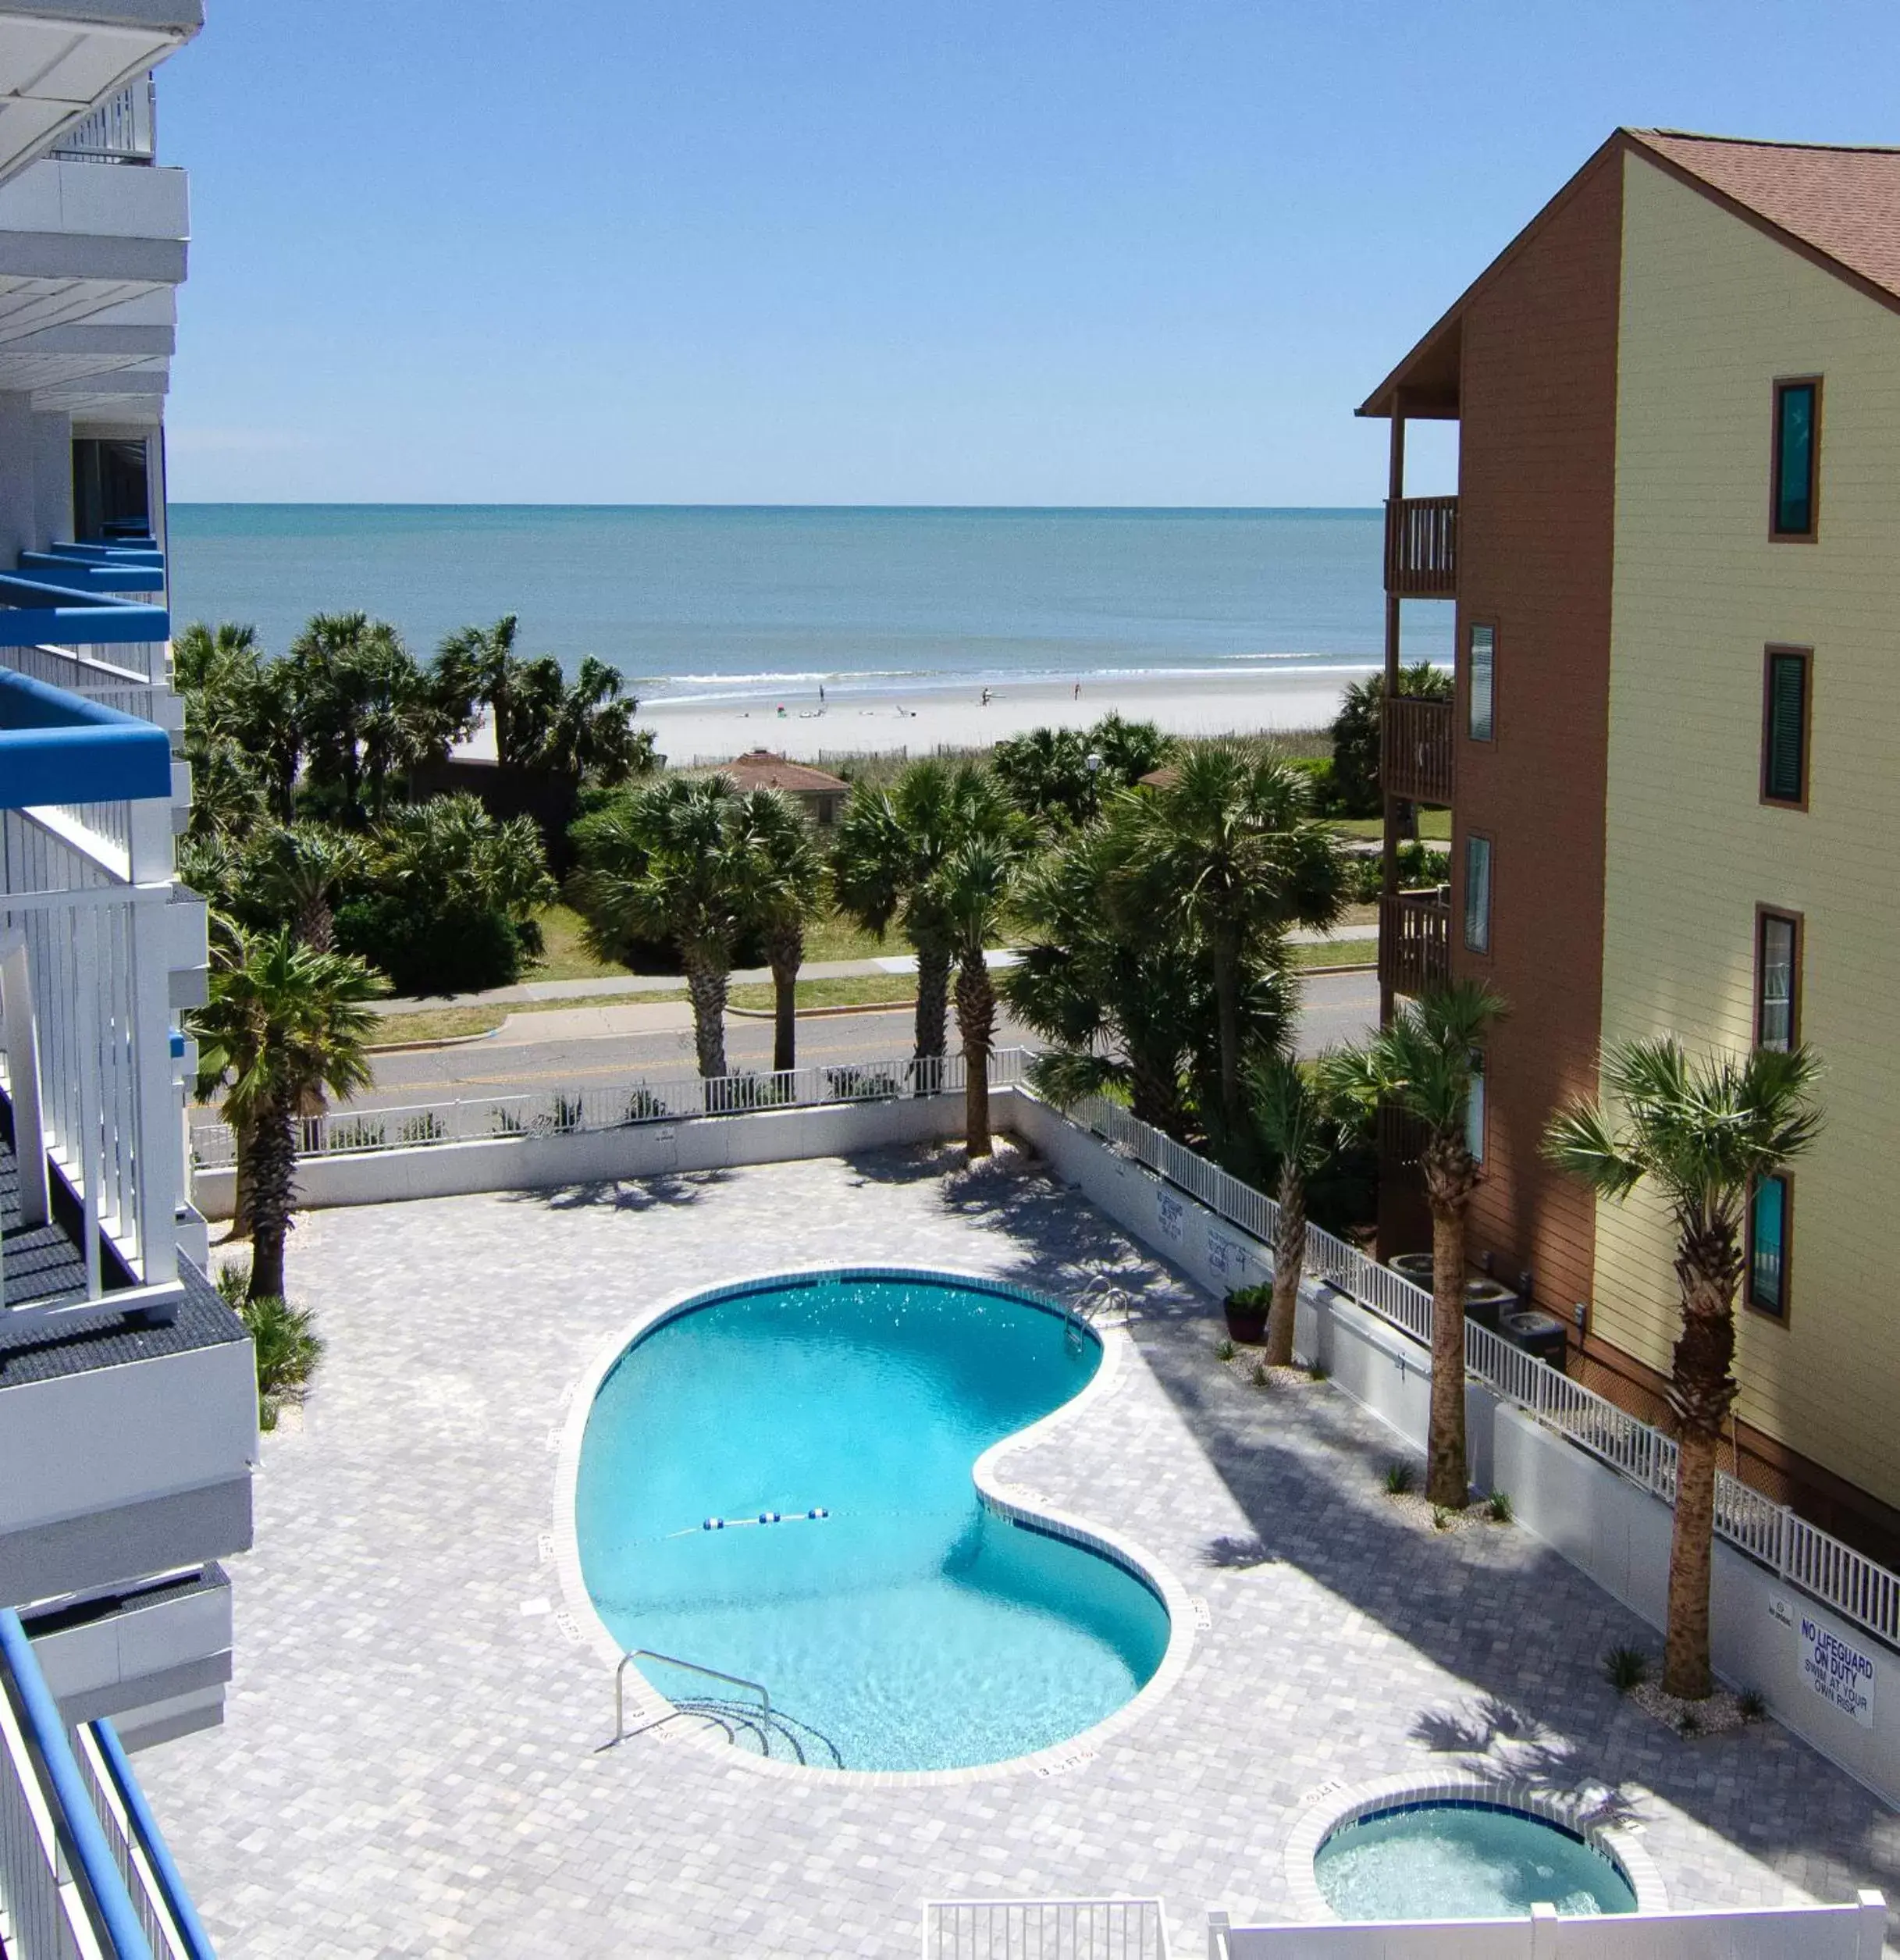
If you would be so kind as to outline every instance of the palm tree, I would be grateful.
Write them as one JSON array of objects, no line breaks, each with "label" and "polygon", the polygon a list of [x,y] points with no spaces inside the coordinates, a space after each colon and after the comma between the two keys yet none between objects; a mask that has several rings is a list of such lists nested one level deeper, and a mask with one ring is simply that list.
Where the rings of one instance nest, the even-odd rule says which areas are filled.
[{"label": "palm tree", "polygon": [[1329,1159],[1337,1133],[1326,1093],[1328,1057],[1311,1072],[1283,1051],[1258,1055],[1248,1069],[1248,1083],[1254,1123],[1278,1164],[1275,1192],[1279,1209],[1273,1286],[1264,1361],[1270,1367],[1292,1364],[1298,1294],[1307,1240],[1307,1183]]},{"label": "palm tree", "polygon": [[802,811],[781,791],[762,788],[743,794],[739,820],[759,859],[753,895],[753,924],[763,937],[774,986],[774,1070],[786,1072],[795,1068],[796,982],[803,958],[805,923],[818,909],[825,866]]},{"label": "palm tree", "polygon": [[307,1100],[327,1094],[347,1097],[371,1080],[365,1045],[376,1019],[368,1003],[384,989],[361,960],[303,945],[286,927],[265,935],[235,934],[210,982],[208,1004],[193,1016],[193,1030],[200,1042],[199,1094],[223,1087],[226,1119],[245,1141],[253,1249],[248,1296],[254,1300],[284,1293],[284,1244],[295,1197],[295,1117]]},{"label": "palm tree", "polygon": [[367,873],[369,855],[358,839],[311,823],[279,827],[264,838],[247,866],[250,886],[258,899],[287,921],[300,942],[324,953],[333,950],[334,941],[333,902],[340,887]]},{"label": "palm tree", "polygon": [[1709,1611],[1716,1479],[1721,1429],[1738,1390],[1731,1371],[1735,1341],[1735,1297],[1742,1268],[1744,1219],[1756,1189],[1811,1147],[1821,1126],[1821,1112],[1809,1094],[1820,1070],[1810,1050],[1753,1050],[1745,1060],[1716,1054],[1692,1062],[1678,1040],[1664,1037],[1616,1045],[1604,1056],[1602,1078],[1606,1093],[1623,1105],[1624,1123],[1616,1127],[1599,1105],[1582,1101],[1556,1116],[1546,1134],[1546,1154],[1600,1197],[1621,1203],[1646,1181],[1665,1201],[1674,1225],[1682,1329],[1674,1347],[1668,1398],[1678,1425],[1678,1460],[1669,1581],[1663,1689],[1674,1696],[1699,1700],[1710,1693]]},{"label": "palm tree", "polygon": [[895,922],[914,949],[918,960],[918,995],[915,1022],[915,1055],[920,1063],[941,1059],[944,1051],[950,976],[955,955],[954,926],[938,905],[934,873],[955,849],[972,839],[1011,840],[1023,834],[1024,821],[991,775],[965,763],[952,768],[932,759],[909,764],[888,791],[859,785],[839,819],[832,863],[834,885],[841,909],[880,937]]},{"label": "palm tree", "polygon": [[[1049,1044],[1031,1065],[1031,1082],[1060,1108],[1108,1090],[1126,1093],[1135,1116],[1187,1142],[1197,1137],[1196,1112],[1205,1125],[1209,1057],[1216,1044],[1216,1016],[1205,960],[1182,934],[1157,933],[1137,911],[1118,901],[1134,835],[1129,799],[1115,799],[1104,820],[1069,834],[1027,869],[1015,903],[1032,937],[1019,963],[1002,975],[998,990],[1013,1012]],[[1268,1050],[1284,1040],[1294,1005],[1293,984],[1283,966],[1270,962],[1251,966],[1242,988],[1243,1045]]]},{"label": "palm tree", "polygon": [[1271,755],[1247,748],[1197,743],[1187,749],[1173,781],[1135,806],[1137,842],[1131,859],[1127,902],[1151,929],[1173,928],[1187,934],[1207,952],[1216,1003],[1220,1122],[1229,1140],[1244,1135],[1242,997],[1246,968],[1265,944],[1277,946],[1290,926],[1329,926],[1341,910],[1346,869],[1336,834],[1308,814],[1305,780]]},{"label": "palm tree", "polygon": [[703,1078],[726,1075],[724,1022],[734,947],[755,918],[765,870],[763,855],[744,818],[746,800],[724,776],[694,780],[672,777],[623,795],[576,829],[583,862],[575,886],[592,947],[602,957],[617,957],[629,941],[670,940],[678,949],[693,1010],[698,1063]]},{"label": "palm tree", "polygon": [[1329,1090],[1369,1113],[1382,1103],[1410,1119],[1421,1130],[1420,1165],[1433,1229],[1433,1294],[1430,1435],[1428,1452],[1427,1495],[1435,1506],[1461,1510],[1468,1500],[1464,1410],[1464,1312],[1466,1218],[1479,1171],[1467,1131],[1472,1088],[1483,1042],[1504,1011],[1502,1000],[1488,987],[1468,979],[1403,1003],[1389,1023],[1363,1047],[1343,1050],[1330,1058],[1325,1076]]},{"label": "palm tree", "polygon": [[997,994],[985,961],[985,949],[1005,916],[1022,856],[1022,845],[1015,838],[978,835],[970,837],[950,852],[932,875],[929,900],[934,913],[947,923],[957,962],[955,1005],[966,1071],[966,1157],[972,1160],[991,1154],[987,1073],[993,1041]]}]

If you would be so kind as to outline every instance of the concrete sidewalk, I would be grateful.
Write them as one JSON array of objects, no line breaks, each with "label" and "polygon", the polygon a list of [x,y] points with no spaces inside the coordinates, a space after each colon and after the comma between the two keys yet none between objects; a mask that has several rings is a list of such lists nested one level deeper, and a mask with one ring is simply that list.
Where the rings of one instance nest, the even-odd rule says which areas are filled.
[{"label": "concrete sidewalk", "polygon": [[[378,1008],[384,1016],[418,1012],[444,1008],[592,999],[600,997],[677,992],[686,985],[683,975],[628,976],[533,982],[477,993],[382,1001]],[[866,959],[806,962],[799,970],[802,980],[914,973],[917,968],[914,955],[895,955]],[[1293,930],[1286,937],[1293,944],[1319,944],[1334,940],[1364,939],[1376,935],[1376,926],[1369,923],[1323,930]],[[773,976],[769,968],[734,970],[728,977],[732,986],[770,983]],[[987,951],[986,962],[994,971],[1016,964],[1021,955],[1006,948]]]}]

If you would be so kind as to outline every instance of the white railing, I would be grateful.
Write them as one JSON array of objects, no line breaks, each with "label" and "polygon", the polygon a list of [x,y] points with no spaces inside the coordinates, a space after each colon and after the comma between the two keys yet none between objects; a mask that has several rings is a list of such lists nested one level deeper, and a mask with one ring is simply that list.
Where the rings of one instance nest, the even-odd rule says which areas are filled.
[{"label": "white railing", "polygon": [[151,163],[155,159],[155,84],[152,74],[138,77],[98,105],[59,135],[47,153],[52,157],[66,160]]},{"label": "white railing", "polygon": [[[614,1085],[485,1098],[460,1098],[386,1108],[343,1108],[299,1121],[298,1155],[308,1158],[532,1137],[575,1135],[682,1120],[964,1091],[967,1079],[961,1055],[924,1061],[906,1058],[717,1077],[642,1078]],[[201,1169],[229,1168],[236,1161],[236,1138],[227,1124],[208,1122],[192,1133],[193,1160]],[[989,1078],[992,1087],[1010,1086],[1023,1080],[1026,1051],[1009,1048],[991,1054]]]},{"label": "white railing", "polygon": [[[1720,1536],[1846,1618],[1900,1648],[1900,1577],[1727,1472],[1717,1472],[1714,1526]],[[1678,1446],[1667,1435],[1468,1318],[1465,1331],[1466,1368],[1505,1400],[1670,1504],[1674,1498]],[[1279,1208],[1273,1201],[1119,1106],[1094,1098],[1070,1112],[1072,1117],[1269,1247],[1277,1237]],[[1429,1349],[1432,1323],[1432,1293],[1351,1246],[1309,1223],[1303,1265],[1309,1275],[1334,1286]]]},{"label": "white railing", "polygon": [[1169,1960],[1163,1901],[1147,1898],[1105,1900],[1002,1900],[930,1901],[923,1908],[923,1960]]},{"label": "white railing", "polygon": [[29,1108],[37,1101],[42,1147],[80,1203],[88,1299],[105,1291],[101,1233],[141,1286],[164,1286],[177,1278],[174,1218],[180,1169],[169,1041],[169,884],[115,883],[81,852],[21,812],[6,811],[0,824],[0,860],[14,889],[0,891],[0,946],[23,998],[6,1001],[5,1084],[15,1108],[16,1148],[23,1162],[36,1143],[26,1132]]}]

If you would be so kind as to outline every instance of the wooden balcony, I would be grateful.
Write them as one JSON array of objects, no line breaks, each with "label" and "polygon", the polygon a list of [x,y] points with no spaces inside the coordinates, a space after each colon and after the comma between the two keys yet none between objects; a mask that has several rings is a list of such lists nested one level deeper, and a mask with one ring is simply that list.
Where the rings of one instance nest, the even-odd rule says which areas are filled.
[{"label": "wooden balcony", "polygon": [[1417,802],[1448,806],[1453,802],[1453,703],[1450,700],[1389,694],[1382,701],[1381,713],[1381,784],[1386,793]]},{"label": "wooden balcony", "polygon": [[1386,502],[1385,585],[1387,593],[1397,597],[1455,597],[1457,590],[1457,541],[1458,497],[1450,496],[1389,499]]},{"label": "wooden balcony", "polygon": [[1381,898],[1378,967],[1381,984],[1400,994],[1415,996],[1450,982],[1450,910],[1448,888],[1441,887],[1425,891],[1404,892]]}]

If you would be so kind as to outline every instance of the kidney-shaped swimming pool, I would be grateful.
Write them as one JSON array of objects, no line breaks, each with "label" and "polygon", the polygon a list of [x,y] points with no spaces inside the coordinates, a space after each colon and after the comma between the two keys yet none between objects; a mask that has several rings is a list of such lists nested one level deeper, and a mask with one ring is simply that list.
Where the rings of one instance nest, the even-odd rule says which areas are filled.
[{"label": "kidney-shaped swimming pool", "polygon": [[639,1665],[660,1691],[685,1702],[726,1701],[735,1736],[768,1754],[854,1770],[937,1770],[995,1762],[1058,1744],[1098,1722],[1134,1695],[1158,1668],[1170,1638],[1169,1615],[1149,1583],[1115,1559],[992,1510],[980,1499],[970,1473],[981,1452],[1077,1395],[1102,1364],[1098,1336],[1052,1305],[982,1281],[845,1273],[767,1280],[678,1309],[635,1339],[603,1379],[589,1413],[577,1467],[575,1523],[582,1574],[598,1613],[619,1645],[678,1656],[766,1687],[774,1722],[751,1720],[748,1696],[648,1660]]}]

